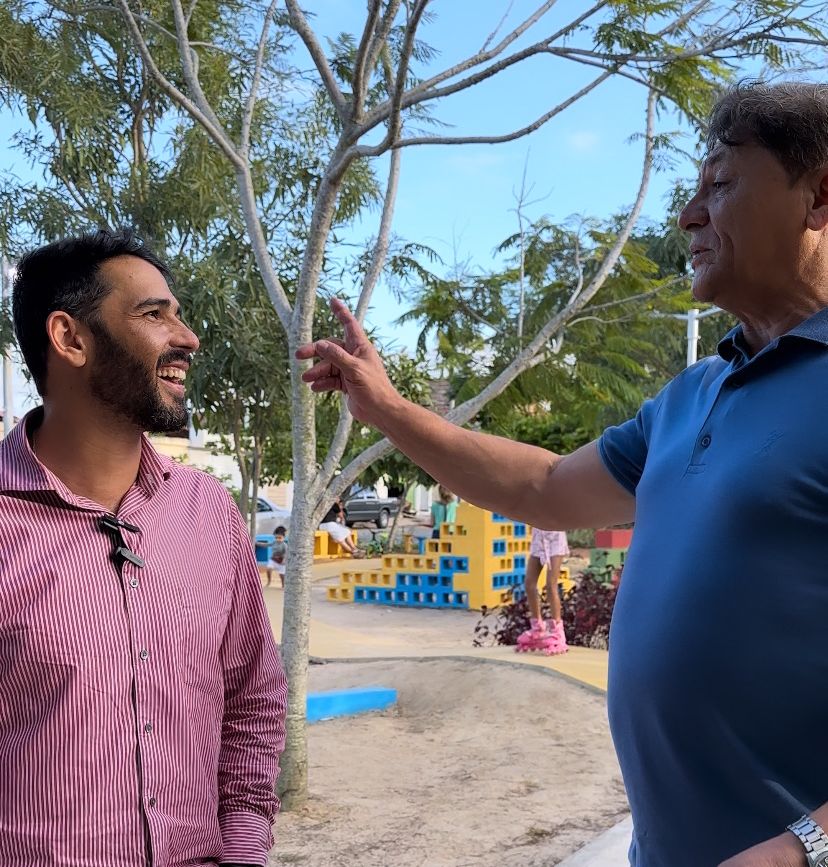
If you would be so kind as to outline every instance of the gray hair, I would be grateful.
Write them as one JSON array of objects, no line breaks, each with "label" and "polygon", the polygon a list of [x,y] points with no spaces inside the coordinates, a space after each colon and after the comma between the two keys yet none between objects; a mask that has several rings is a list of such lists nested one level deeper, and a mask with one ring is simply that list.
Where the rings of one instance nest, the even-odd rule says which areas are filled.
[{"label": "gray hair", "polygon": [[717,101],[711,113],[707,137],[708,152],[718,143],[731,146],[753,143],[765,148],[777,158],[793,181],[828,164],[828,85],[809,82],[788,82],[769,85],[761,82],[742,82],[727,90]]}]

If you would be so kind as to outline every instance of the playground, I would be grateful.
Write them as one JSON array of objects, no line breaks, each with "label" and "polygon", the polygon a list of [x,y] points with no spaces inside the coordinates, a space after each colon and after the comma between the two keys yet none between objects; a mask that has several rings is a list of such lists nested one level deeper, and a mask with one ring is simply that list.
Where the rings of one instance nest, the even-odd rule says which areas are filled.
[{"label": "playground", "polygon": [[[310,800],[305,808],[277,819],[277,843],[269,865],[427,865],[433,867],[557,864],[627,814],[627,804],[608,729],[605,704],[606,652],[576,646],[562,657],[517,655],[511,647],[472,648],[472,634],[480,612],[452,607],[438,608],[336,602],[331,589],[342,587],[342,571],[354,570],[354,560],[322,560],[315,565],[312,595],[310,690],[321,691],[363,686],[387,686],[398,690],[397,705],[386,711],[316,723],[309,728]],[[263,590],[276,636],[281,630],[282,590],[272,586]],[[382,574],[383,560],[377,559],[358,563],[365,574]],[[574,551],[569,564],[574,574],[588,562],[583,551]]]}]

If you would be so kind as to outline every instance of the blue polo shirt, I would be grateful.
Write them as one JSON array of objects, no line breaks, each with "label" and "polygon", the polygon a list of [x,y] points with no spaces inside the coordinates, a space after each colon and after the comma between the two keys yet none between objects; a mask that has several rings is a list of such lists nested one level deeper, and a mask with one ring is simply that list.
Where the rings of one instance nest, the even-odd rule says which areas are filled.
[{"label": "blue polo shirt", "polygon": [[739,327],[720,342],[717,356],[704,359],[676,377],[630,421],[607,430],[599,441],[601,458],[614,477],[636,497],[636,524],[612,621],[608,697],[610,722],[631,806],[635,830],[629,859],[634,867],[713,867],[741,850],[783,832],[787,824],[828,801],[828,312],[826,308],[751,357]]}]

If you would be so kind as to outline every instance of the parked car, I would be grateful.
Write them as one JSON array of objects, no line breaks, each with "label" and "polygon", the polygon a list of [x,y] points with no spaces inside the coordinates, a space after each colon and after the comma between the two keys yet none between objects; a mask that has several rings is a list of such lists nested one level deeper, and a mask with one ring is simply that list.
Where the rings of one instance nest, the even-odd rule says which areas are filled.
[{"label": "parked car", "polygon": [[257,534],[272,534],[277,526],[284,526],[289,533],[290,526],[291,512],[276,506],[265,498],[260,496],[257,501],[257,509],[256,530]]},{"label": "parked car", "polygon": [[391,519],[398,511],[400,507],[400,498],[381,498],[373,488],[356,488],[343,503],[347,527],[359,522],[374,522],[378,528],[383,529],[387,527]]}]

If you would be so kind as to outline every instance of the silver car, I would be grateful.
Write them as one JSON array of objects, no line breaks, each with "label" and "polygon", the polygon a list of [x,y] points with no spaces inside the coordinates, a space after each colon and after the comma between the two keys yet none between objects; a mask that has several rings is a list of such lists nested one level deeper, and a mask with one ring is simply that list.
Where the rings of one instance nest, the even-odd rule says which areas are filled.
[{"label": "silver car", "polygon": [[256,534],[273,534],[276,527],[283,525],[288,533],[290,526],[291,511],[277,507],[264,497],[258,497],[257,503]]}]

